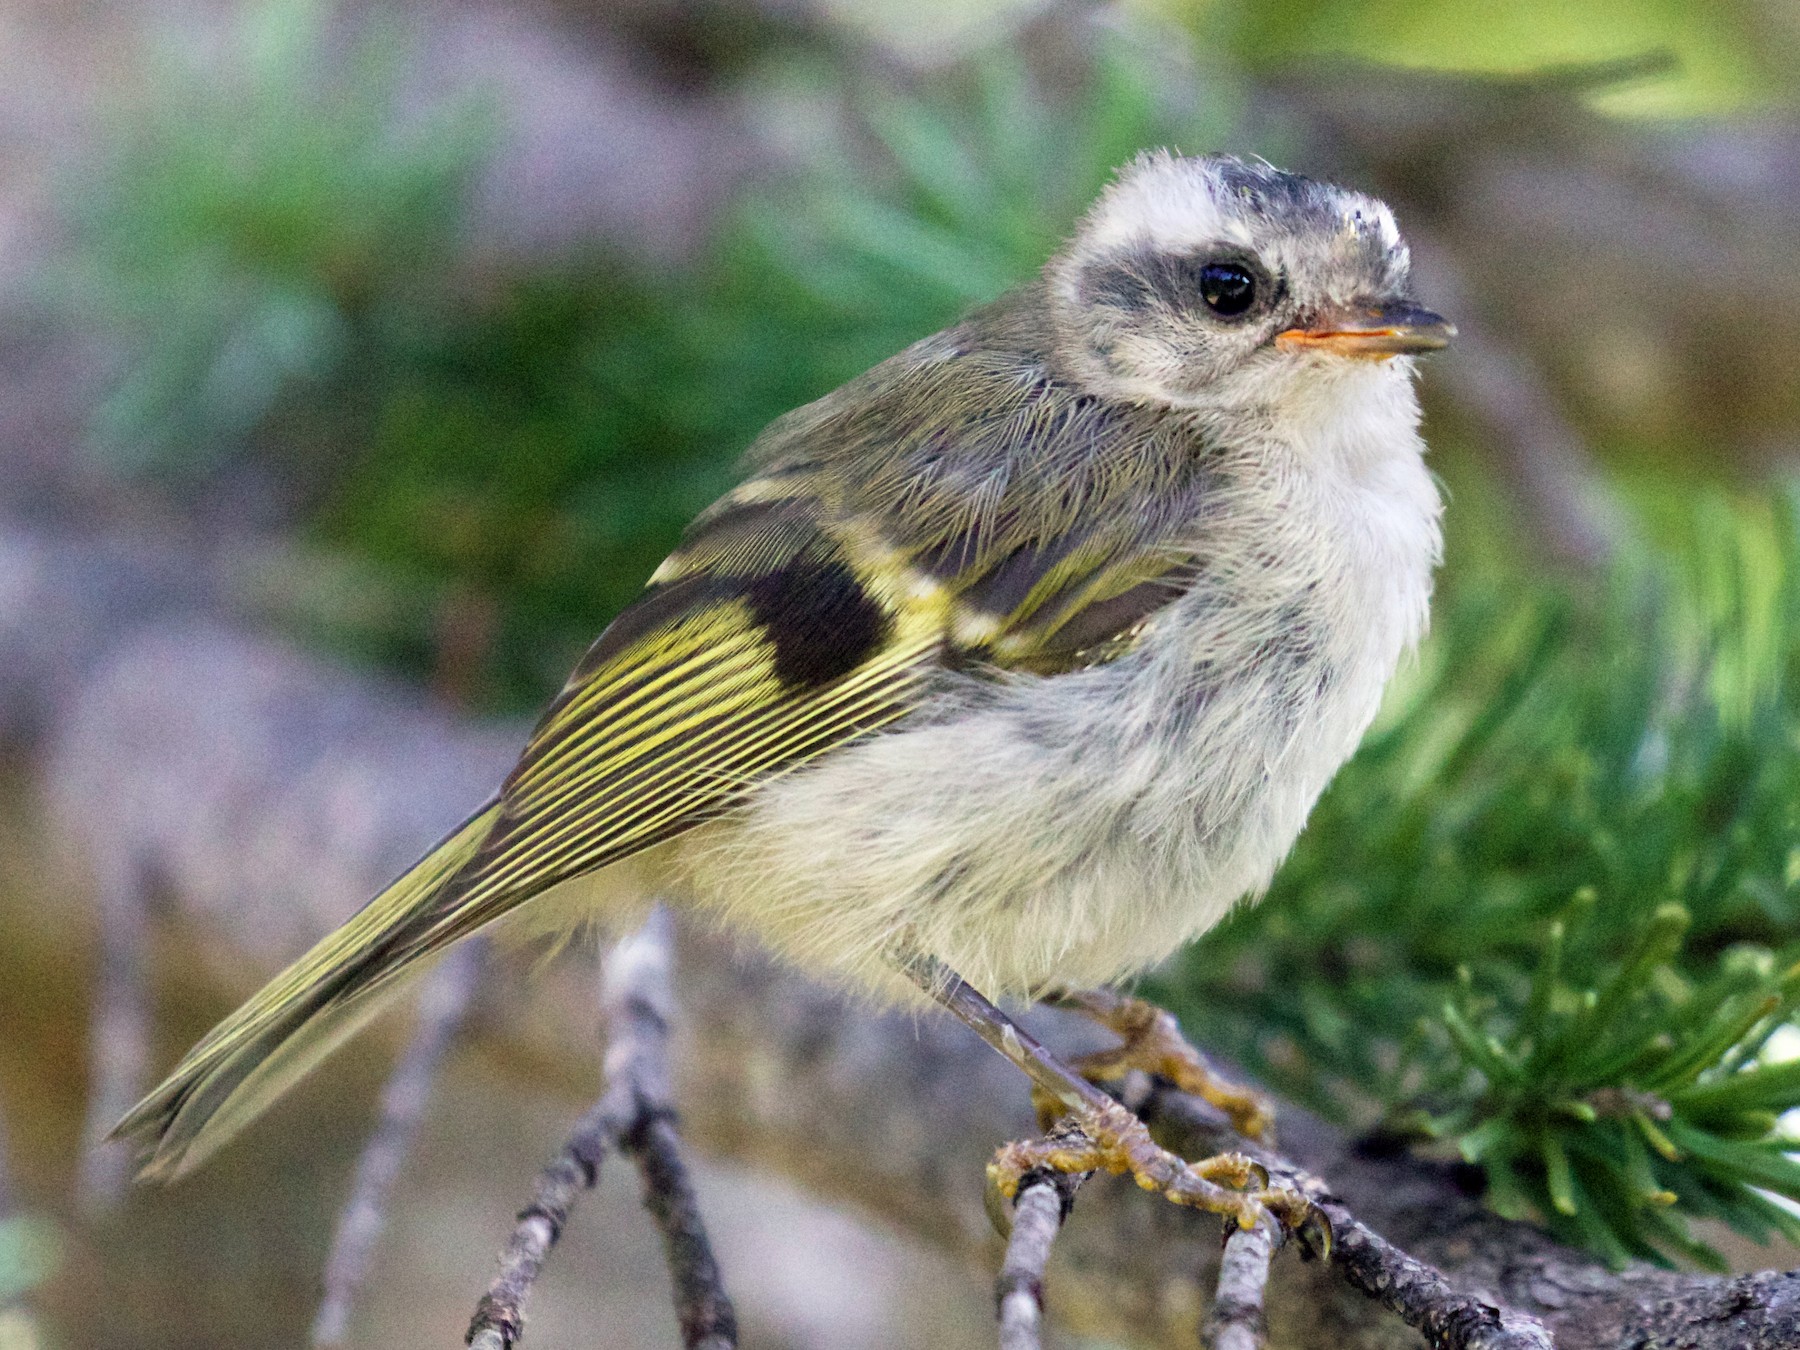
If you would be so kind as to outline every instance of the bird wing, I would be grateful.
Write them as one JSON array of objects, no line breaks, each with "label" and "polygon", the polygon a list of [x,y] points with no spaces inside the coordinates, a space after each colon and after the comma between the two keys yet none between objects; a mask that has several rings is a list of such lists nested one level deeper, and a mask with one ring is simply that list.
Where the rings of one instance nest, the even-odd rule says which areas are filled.
[{"label": "bird wing", "polygon": [[732,806],[751,785],[908,715],[935,676],[952,667],[1051,672],[1114,660],[1182,585],[1183,567],[1166,551],[1009,539],[1005,547],[961,553],[955,568],[938,577],[931,570],[960,549],[952,535],[901,549],[854,520],[836,520],[816,495],[769,498],[766,480],[754,480],[701,520],[644,595],[617,618],[590,650],[536,729],[498,798],[212,1031],[115,1129],[152,1144],[143,1176],[176,1177],[197,1165],[388,1003],[429,956],[545,889],[679,833]]},{"label": "bird wing", "polygon": [[434,950],[546,888],[661,842],[733,806],[757,781],[794,769],[839,744],[898,721],[914,710],[932,679],[948,668],[984,667],[1048,674],[1106,661],[1127,650],[1148,617],[1181,590],[1182,559],[1164,550],[1026,541],[942,568],[961,545],[953,537],[901,549],[861,520],[836,518],[828,504],[800,484],[754,480],[702,518],[638,600],[600,636],[541,720],[500,795],[497,816],[478,852],[399,945]]}]

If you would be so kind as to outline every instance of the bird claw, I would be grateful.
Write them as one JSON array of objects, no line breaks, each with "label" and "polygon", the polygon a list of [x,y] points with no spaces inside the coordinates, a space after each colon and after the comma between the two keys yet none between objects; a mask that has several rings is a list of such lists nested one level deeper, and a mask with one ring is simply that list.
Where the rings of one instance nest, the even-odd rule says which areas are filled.
[{"label": "bird claw", "polygon": [[1049,993],[1043,1000],[1051,1005],[1082,1013],[1121,1037],[1121,1045],[1077,1059],[1072,1067],[1092,1082],[1111,1082],[1136,1069],[1164,1079],[1179,1090],[1201,1098],[1230,1117],[1234,1129],[1249,1139],[1267,1142],[1272,1134],[1274,1110],[1272,1101],[1262,1093],[1221,1077],[1182,1033],[1173,1015],[1147,1001],[1103,990]]},{"label": "bird claw", "polygon": [[1324,1261],[1329,1259],[1336,1239],[1330,1217],[1316,1205],[1309,1204],[1306,1216],[1292,1230],[1303,1252],[1308,1258]]},{"label": "bird claw", "polygon": [[1302,1193],[1274,1185],[1265,1166],[1241,1153],[1226,1153],[1191,1163],[1156,1144],[1141,1120],[1124,1106],[1111,1101],[1105,1107],[1075,1116],[1044,1139],[1012,1142],[999,1149],[987,1168],[985,1198],[988,1215],[1004,1238],[1010,1233],[1012,1204],[1028,1174],[1048,1170],[1072,1175],[1103,1171],[1131,1176],[1141,1188],[1159,1193],[1174,1203],[1215,1213],[1247,1229],[1269,1218],[1287,1232],[1298,1234],[1309,1249],[1330,1250],[1330,1224]]}]

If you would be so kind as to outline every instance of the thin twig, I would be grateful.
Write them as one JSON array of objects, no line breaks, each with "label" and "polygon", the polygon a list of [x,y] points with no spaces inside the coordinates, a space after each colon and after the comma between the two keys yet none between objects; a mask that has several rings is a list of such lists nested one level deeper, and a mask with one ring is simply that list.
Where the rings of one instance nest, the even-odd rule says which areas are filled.
[{"label": "thin twig", "polygon": [[558,1156],[541,1171],[534,1184],[531,1201],[518,1215],[517,1224],[500,1259],[501,1271],[479,1301],[465,1339],[471,1350],[510,1350],[521,1338],[524,1323],[523,1306],[543,1263],[557,1241],[577,1195],[597,1183],[600,1163],[612,1135],[609,1098],[604,1095],[576,1124]]},{"label": "thin twig", "polygon": [[[1025,1174],[1014,1199],[1007,1247],[995,1286],[1000,1350],[1041,1350],[1044,1315],[1043,1279],[1054,1240],[1072,1208],[1076,1192],[1091,1173],[1071,1173],[1041,1170]],[[1078,1130],[1072,1121],[1064,1120],[1049,1133],[1052,1140]]]},{"label": "thin twig", "polygon": [[628,1112],[614,1139],[639,1167],[644,1203],[662,1232],[679,1327],[686,1350],[732,1350],[737,1340],[736,1318],[702,1222],[676,1130],[670,1074],[669,1038],[673,1011],[672,972],[673,923],[669,912],[659,905],[636,936],[620,944],[608,955],[602,980],[603,1017],[609,1040],[604,1065],[607,1083],[623,1085]]},{"label": "thin twig", "polygon": [[333,1347],[345,1344],[352,1310],[386,1221],[392,1190],[416,1137],[440,1065],[463,1020],[480,975],[485,944],[479,939],[464,943],[447,955],[420,990],[417,1025],[410,1043],[383,1090],[378,1121],[362,1153],[349,1200],[340,1215],[324,1277],[324,1293],[311,1331],[314,1347]]},{"label": "thin twig", "polygon": [[1263,1350],[1266,1338],[1265,1295],[1274,1254],[1286,1237],[1272,1217],[1266,1214],[1253,1228],[1230,1227],[1225,1239],[1215,1295],[1202,1329],[1202,1343],[1211,1350]]},{"label": "thin twig", "polygon": [[668,1048],[672,994],[672,920],[659,906],[638,933],[616,945],[604,964],[601,979],[602,1020],[607,1037],[604,1094],[577,1123],[560,1153],[540,1174],[501,1259],[501,1271],[477,1305],[466,1339],[472,1350],[512,1350],[523,1333],[525,1301],[580,1192],[597,1184],[601,1160],[610,1148],[632,1156],[640,1171],[645,1203],[662,1232],[672,1280],[675,1308],[686,1350],[734,1350],[737,1338],[734,1310],[724,1290],[681,1154],[672,1104]]},{"label": "thin twig", "polygon": [[1377,1300],[1422,1334],[1433,1350],[1555,1350],[1551,1335],[1539,1320],[1456,1287],[1440,1270],[1407,1254],[1368,1227],[1332,1194],[1327,1184],[1277,1152],[1240,1137],[1221,1111],[1191,1096],[1149,1084],[1139,1100],[1126,1100],[1147,1122],[1184,1134],[1183,1149],[1201,1155],[1232,1149],[1249,1155],[1268,1170],[1272,1184],[1305,1193],[1331,1226],[1331,1260],[1350,1286]]},{"label": "thin twig", "polygon": [[734,1350],[738,1335],[734,1309],[724,1289],[721,1273],[708,1241],[673,1122],[665,1113],[649,1117],[623,1144],[640,1168],[644,1203],[661,1230],[671,1276],[675,1309],[683,1344],[689,1350]]},{"label": "thin twig", "polygon": [[1352,1217],[1342,1203],[1328,1201],[1320,1205],[1334,1226],[1333,1260],[1351,1286],[1377,1300],[1423,1334],[1433,1350],[1553,1350],[1553,1340],[1540,1322],[1517,1311],[1502,1309],[1480,1297],[1459,1290],[1436,1268],[1411,1256]]},{"label": "thin twig", "polygon": [[[627,1075],[609,1073],[602,1096],[577,1121],[557,1156],[541,1170],[535,1181],[530,1202],[517,1216],[517,1223],[500,1258],[501,1270],[479,1301],[466,1336],[470,1350],[511,1350],[523,1334],[525,1303],[547,1257],[556,1244],[579,1193],[597,1184],[601,1162],[608,1149],[616,1146],[622,1126],[633,1114],[633,1091]],[[621,1048],[616,1038],[608,1048],[608,1069]],[[604,987],[612,962],[602,973],[604,1006]],[[643,933],[627,942],[642,941]]]},{"label": "thin twig", "polygon": [[1062,1224],[1062,1202],[1051,1173],[1029,1176],[1022,1184],[1014,1204],[1013,1226],[996,1286],[1000,1350],[1040,1350],[1044,1307],[1042,1280],[1053,1241]]}]

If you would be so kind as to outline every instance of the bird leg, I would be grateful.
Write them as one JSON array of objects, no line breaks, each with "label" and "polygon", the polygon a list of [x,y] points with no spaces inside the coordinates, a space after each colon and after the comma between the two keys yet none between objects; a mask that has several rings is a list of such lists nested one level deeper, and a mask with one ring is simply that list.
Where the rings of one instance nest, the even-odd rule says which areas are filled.
[{"label": "bird leg", "polygon": [[1273,1123],[1273,1103],[1263,1094],[1219,1077],[1199,1050],[1184,1037],[1173,1015],[1145,1000],[1107,990],[1053,991],[1044,994],[1043,1003],[1083,1014],[1121,1037],[1121,1045],[1078,1058],[1071,1067],[1085,1078],[1095,1082],[1113,1081],[1136,1069],[1168,1080],[1177,1090],[1197,1096],[1224,1112],[1238,1132],[1253,1140],[1268,1141]]},{"label": "bird leg", "polygon": [[1140,1187],[1160,1193],[1173,1202],[1221,1215],[1243,1228],[1253,1227],[1269,1214],[1291,1232],[1301,1229],[1313,1217],[1311,1202],[1294,1190],[1271,1187],[1266,1169],[1243,1154],[1226,1153],[1192,1164],[1156,1143],[1138,1116],[1065,1065],[947,966],[931,957],[909,956],[898,961],[905,974],[1028,1076],[1041,1103],[1053,1103],[1057,1114],[1068,1116],[1080,1134],[1061,1133],[1044,1140],[1006,1144],[987,1167],[990,1193],[1011,1201],[1026,1175],[1041,1168],[1073,1174],[1098,1170],[1131,1175]]}]

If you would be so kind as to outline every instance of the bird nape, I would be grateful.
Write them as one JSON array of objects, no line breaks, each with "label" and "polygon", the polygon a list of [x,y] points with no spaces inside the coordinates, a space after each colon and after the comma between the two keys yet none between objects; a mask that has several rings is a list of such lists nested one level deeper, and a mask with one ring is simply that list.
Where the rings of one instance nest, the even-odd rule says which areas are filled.
[{"label": "bird nape", "polygon": [[1002,1149],[991,1175],[1003,1194],[1031,1167],[1124,1171],[1172,1199],[1254,1225],[1265,1215],[1304,1227],[1312,1208],[1232,1155],[1190,1164],[1154,1144],[1138,1120],[1091,1082],[1142,1064],[1203,1092],[1252,1134],[1268,1122],[1260,1097],[1216,1081],[1152,1008],[1104,994],[1055,995],[1120,1031],[1125,1046],[1071,1070],[1013,1025],[990,1000],[1103,985],[1158,961],[1268,882],[1320,792],[1363,734],[1400,656],[1423,632],[1439,545],[1439,499],[1423,461],[1411,357],[1443,347],[1454,330],[1411,296],[1408,253],[1387,207],[1364,195],[1229,157],[1183,158],[1156,151],[1125,167],[1038,277],[767,428],[748,454],[744,482],[708,510],[578,665],[490,804],[210,1033],[117,1128],[148,1145],[147,1175],[171,1178],[197,1164],[362,1024],[445,948],[500,919],[540,924],[575,909],[607,926],[630,921],[654,897],[754,936],[800,968],[882,999],[939,1002],[1020,1067],[1089,1144]]}]

